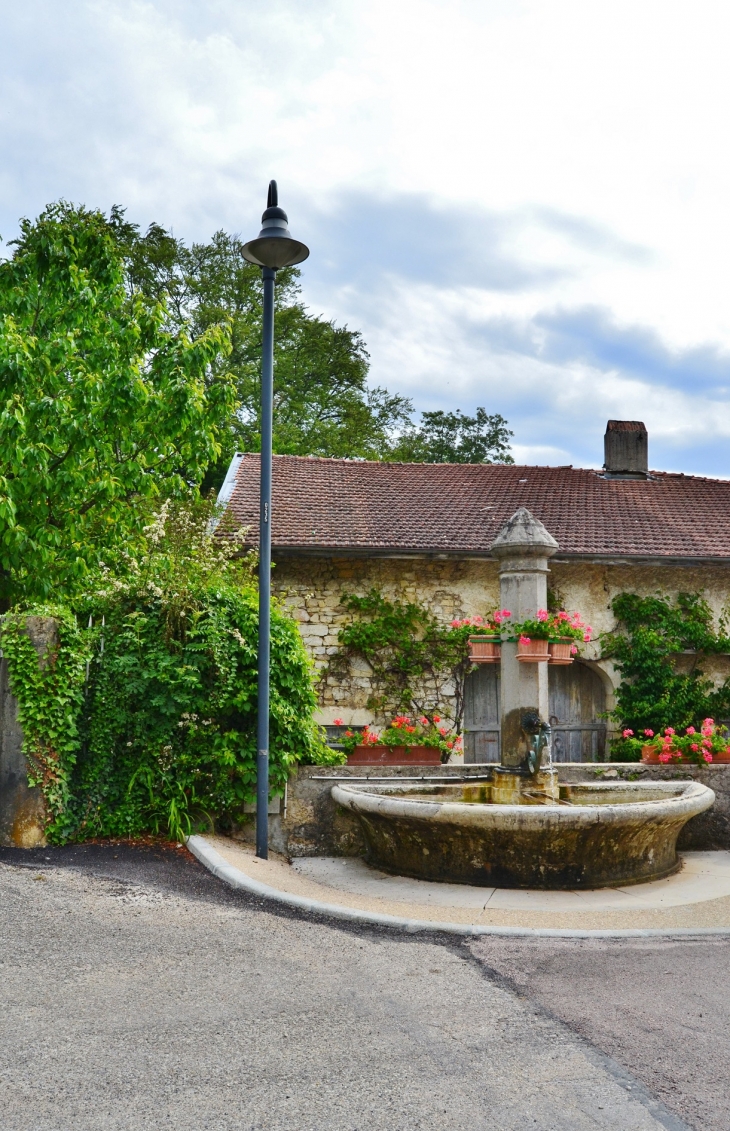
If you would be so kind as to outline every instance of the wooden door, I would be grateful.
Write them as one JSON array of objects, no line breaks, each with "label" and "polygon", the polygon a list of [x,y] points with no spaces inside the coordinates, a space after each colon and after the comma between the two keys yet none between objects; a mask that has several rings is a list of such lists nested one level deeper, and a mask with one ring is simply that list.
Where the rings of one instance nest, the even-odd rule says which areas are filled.
[{"label": "wooden door", "polygon": [[[605,710],[605,689],[599,676],[588,667],[577,661],[567,666],[550,665],[548,669],[550,722],[552,727],[552,752],[554,762],[601,761],[605,759],[606,737],[606,722],[599,717]],[[464,759],[466,763],[500,762],[500,665],[481,665],[468,676],[465,689],[464,746]]]},{"label": "wooden door", "polygon": [[464,763],[500,762],[500,668],[499,664],[479,665],[467,678],[465,691],[464,734]]},{"label": "wooden door", "polygon": [[606,722],[599,716],[606,710],[604,685],[599,676],[587,666],[577,661],[570,665],[549,667],[549,698],[550,722],[552,729],[552,757],[555,762],[603,761],[605,757],[606,739]]}]

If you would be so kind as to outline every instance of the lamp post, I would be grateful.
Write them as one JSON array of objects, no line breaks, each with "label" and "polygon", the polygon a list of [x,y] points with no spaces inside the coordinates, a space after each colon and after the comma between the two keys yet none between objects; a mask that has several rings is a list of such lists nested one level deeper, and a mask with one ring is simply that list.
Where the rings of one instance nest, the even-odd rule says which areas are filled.
[{"label": "lamp post", "polygon": [[303,262],[309,255],[309,248],[289,235],[287,214],[278,206],[277,182],[273,180],[269,183],[267,207],[262,216],[262,229],[258,237],[245,244],[241,252],[247,261],[262,267],[263,287],[263,338],[262,347],[260,493],[258,683],[256,839],[256,855],[265,860],[268,856],[269,730],[271,531],[272,509],[271,503],[273,400],[274,293],[277,269]]}]

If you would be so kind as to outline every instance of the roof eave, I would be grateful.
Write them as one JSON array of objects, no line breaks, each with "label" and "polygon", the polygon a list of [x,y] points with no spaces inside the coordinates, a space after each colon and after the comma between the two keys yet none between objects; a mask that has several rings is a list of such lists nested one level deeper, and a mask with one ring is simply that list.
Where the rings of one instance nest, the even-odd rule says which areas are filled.
[{"label": "roof eave", "polygon": [[[410,559],[464,559],[497,561],[488,549],[463,548],[384,546],[344,546],[328,544],[273,544],[271,554],[286,557],[332,557]],[[730,567],[730,556],[692,556],[637,554],[600,554],[559,552],[552,560],[555,564],[578,562],[589,564],[618,565],[673,566],[721,566]],[[257,548],[253,545],[246,548]]]}]

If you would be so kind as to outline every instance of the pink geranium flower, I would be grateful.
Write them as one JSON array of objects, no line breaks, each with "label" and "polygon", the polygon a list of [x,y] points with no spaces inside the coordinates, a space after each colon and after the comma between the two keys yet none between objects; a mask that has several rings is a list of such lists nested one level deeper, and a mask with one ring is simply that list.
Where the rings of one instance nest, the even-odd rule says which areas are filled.
[{"label": "pink geranium flower", "polygon": [[519,643],[524,645],[528,645],[531,643],[531,639],[523,634],[519,638]]},{"label": "pink geranium flower", "polygon": [[696,731],[694,727],[689,727],[685,730],[687,735],[692,735],[696,733]]},{"label": "pink geranium flower", "polygon": [[654,737],[654,733],[653,730],[649,729],[645,729],[643,734],[647,737]]},{"label": "pink geranium flower", "polygon": [[633,730],[626,728],[628,729],[624,729],[622,736],[624,738],[628,738],[633,736],[634,734]]},{"label": "pink geranium flower", "polygon": [[549,616],[548,610],[543,609],[539,609],[537,612],[537,621],[543,622],[547,620]]},{"label": "pink geranium flower", "polygon": [[690,747],[693,752],[697,752],[699,749],[699,745],[696,743],[692,743]]}]

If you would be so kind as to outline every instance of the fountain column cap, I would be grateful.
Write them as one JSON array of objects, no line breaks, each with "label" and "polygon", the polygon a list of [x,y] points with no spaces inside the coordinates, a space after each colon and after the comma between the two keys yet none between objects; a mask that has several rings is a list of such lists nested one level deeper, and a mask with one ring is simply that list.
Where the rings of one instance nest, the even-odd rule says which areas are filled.
[{"label": "fountain column cap", "polygon": [[535,518],[527,508],[521,506],[501,529],[489,550],[495,558],[511,560],[525,558],[540,558],[545,559],[555,554],[559,548],[559,544],[539,519]]}]

